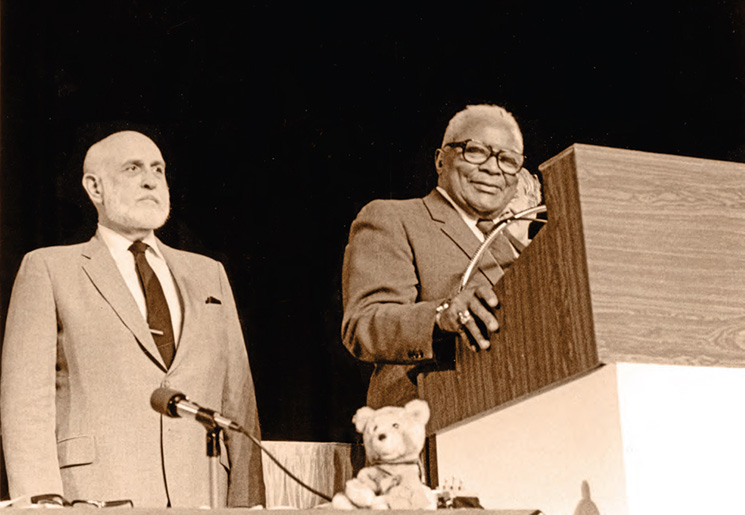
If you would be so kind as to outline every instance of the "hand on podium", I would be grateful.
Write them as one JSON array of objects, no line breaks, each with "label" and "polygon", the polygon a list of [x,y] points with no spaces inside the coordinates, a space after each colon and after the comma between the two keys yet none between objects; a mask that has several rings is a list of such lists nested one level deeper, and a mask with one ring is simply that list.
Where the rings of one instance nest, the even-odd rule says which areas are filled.
[{"label": "hand on podium", "polygon": [[436,323],[440,330],[450,333],[461,333],[472,343],[469,347],[473,351],[489,349],[490,344],[489,336],[499,329],[499,324],[494,312],[499,307],[499,301],[496,294],[490,286],[484,285],[465,289],[454,297],[441,303],[437,308]]}]

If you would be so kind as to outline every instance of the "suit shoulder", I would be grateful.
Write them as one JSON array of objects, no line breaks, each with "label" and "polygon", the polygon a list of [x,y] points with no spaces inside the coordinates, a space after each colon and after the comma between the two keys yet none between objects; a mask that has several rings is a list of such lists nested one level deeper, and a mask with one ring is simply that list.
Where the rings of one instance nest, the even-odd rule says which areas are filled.
[{"label": "suit shoulder", "polygon": [[175,255],[180,259],[190,263],[190,266],[211,268],[216,267],[223,267],[222,263],[218,260],[203,254],[200,254],[195,252],[178,249],[168,246],[163,245],[167,253]]},{"label": "suit shoulder", "polygon": [[363,219],[369,217],[375,218],[389,216],[394,216],[402,214],[407,214],[424,208],[423,198],[412,198],[410,199],[377,199],[370,202],[361,209],[357,217]]},{"label": "suit shoulder", "polygon": [[73,256],[79,255],[88,242],[68,245],[60,245],[43,247],[32,250],[26,253],[24,257],[26,259],[41,259],[45,260],[54,259],[66,259]]}]

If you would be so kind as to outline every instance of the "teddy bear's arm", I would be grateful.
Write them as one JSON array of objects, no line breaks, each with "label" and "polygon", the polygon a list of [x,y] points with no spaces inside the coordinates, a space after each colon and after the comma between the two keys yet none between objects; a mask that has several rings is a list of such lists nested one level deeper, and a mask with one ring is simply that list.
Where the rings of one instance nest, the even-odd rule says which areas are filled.
[{"label": "teddy bear's arm", "polygon": [[382,475],[378,479],[379,490],[379,494],[384,494],[389,492],[393,488],[401,484],[402,480],[402,476],[396,474],[394,475]]},{"label": "teddy bear's arm", "polygon": [[378,495],[382,493],[381,484],[382,475],[376,468],[372,467],[366,467],[361,469],[357,475],[357,479],[361,482],[368,487]]}]

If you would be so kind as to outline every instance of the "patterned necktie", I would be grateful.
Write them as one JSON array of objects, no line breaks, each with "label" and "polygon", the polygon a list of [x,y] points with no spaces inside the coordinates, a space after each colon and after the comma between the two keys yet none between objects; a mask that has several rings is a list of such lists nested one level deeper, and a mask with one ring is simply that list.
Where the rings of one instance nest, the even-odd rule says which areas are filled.
[{"label": "patterned necktie", "polygon": [[167,368],[171,365],[175,351],[175,345],[172,322],[167,302],[161,284],[148,262],[145,255],[148,245],[140,241],[136,241],[128,248],[134,256],[137,271],[146,301],[147,322],[154,340]]},{"label": "patterned necktie", "polygon": [[[489,250],[503,269],[509,267],[515,260],[517,255],[523,250],[524,246],[505,229],[504,228],[500,234],[495,237],[490,246]],[[489,232],[496,224],[491,219],[479,219],[476,225],[479,230],[486,236]]]}]

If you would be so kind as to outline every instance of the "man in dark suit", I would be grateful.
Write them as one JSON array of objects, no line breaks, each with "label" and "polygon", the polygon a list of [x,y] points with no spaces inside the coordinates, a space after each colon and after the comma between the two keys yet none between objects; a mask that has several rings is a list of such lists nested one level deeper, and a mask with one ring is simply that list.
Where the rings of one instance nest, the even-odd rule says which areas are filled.
[{"label": "man in dark suit", "polygon": [[[87,243],[38,249],[25,256],[13,287],[3,344],[0,401],[4,449],[11,497],[59,494],[68,499],[103,501],[131,499],[136,507],[197,507],[210,505],[209,461],[205,443],[205,428],[193,421],[163,417],[150,407],[150,395],[161,386],[187,393],[192,401],[214,409],[235,420],[255,436],[260,436],[253,381],[233,295],[223,266],[210,258],[170,248],[155,237],[154,230],[164,225],[171,207],[163,157],[154,142],[139,132],[117,132],[93,145],[85,156],[83,186],[97,210],[99,225],[95,236]],[[225,433],[217,480],[220,505],[247,506],[264,503],[261,454],[243,435]]]},{"label": "man in dark suit", "polygon": [[342,335],[345,346],[358,359],[376,364],[370,382],[367,401],[370,406],[401,405],[417,396],[416,375],[420,366],[438,361],[438,349],[453,345],[455,334],[469,335],[475,349],[488,349],[490,334],[499,328],[494,312],[499,302],[492,288],[504,270],[529,242],[527,222],[513,224],[503,238],[498,239],[483,259],[468,288],[456,294],[459,280],[488,230],[483,227],[541,202],[538,180],[523,168],[523,142],[520,130],[513,116],[501,107],[490,105],[469,106],[454,116],[448,124],[441,147],[435,152],[435,166],[439,177],[437,188],[423,198],[403,200],[376,200],[363,207],[352,225],[344,259],[342,280],[344,309]]}]

